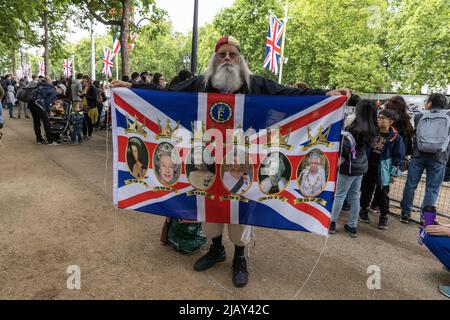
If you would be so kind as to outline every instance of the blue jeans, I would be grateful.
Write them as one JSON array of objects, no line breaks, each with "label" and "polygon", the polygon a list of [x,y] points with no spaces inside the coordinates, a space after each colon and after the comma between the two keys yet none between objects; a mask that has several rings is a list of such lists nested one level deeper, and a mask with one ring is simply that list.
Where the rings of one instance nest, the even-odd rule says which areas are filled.
[{"label": "blue jeans", "polygon": [[343,204],[346,197],[351,207],[350,212],[351,216],[347,224],[349,227],[356,228],[357,226],[358,216],[360,209],[360,193],[361,186],[362,176],[349,176],[339,173],[338,177],[338,181],[332,213],[332,222],[336,222],[342,209]]},{"label": "blue jeans", "polygon": [[436,257],[447,269],[450,269],[450,237],[442,236],[433,236],[428,234],[424,237],[423,242],[426,246]]},{"label": "blue jeans", "polygon": [[71,143],[75,143],[76,142],[76,138],[78,137],[78,141],[80,144],[83,143],[82,130],[83,123],[81,122],[79,123],[75,123],[73,126],[71,136]]},{"label": "blue jeans", "polygon": [[424,198],[422,204],[422,209],[426,206],[435,206],[438,198],[440,188],[444,178],[446,165],[445,165],[433,160],[425,158],[412,158],[409,166],[407,178],[403,194],[403,198],[401,202],[402,215],[410,216],[413,206],[414,194],[419,183],[424,170],[426,170],[426,185]]},{"label": "blue jeans", "polygon": [[9,110],[9,117],[12,118],[13,118],[13,111],[14,105],[12,103],[8,102],[7,105],[7,106]]}]

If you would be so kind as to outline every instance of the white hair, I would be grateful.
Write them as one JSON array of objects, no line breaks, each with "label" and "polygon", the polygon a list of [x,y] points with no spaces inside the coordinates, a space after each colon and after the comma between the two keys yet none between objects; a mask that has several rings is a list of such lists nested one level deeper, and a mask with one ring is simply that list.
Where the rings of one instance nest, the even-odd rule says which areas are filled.
[{"label": "white hair", "polygon": [[250,91],[250,79],[251,73],[245,60],[240,54],[239,57],[239,61],[238,65],[234,65],[229,68],[222,68],[218,71],[217,58],[217,53],[214,53],[210,59],[206,70],[204,74],[204,80],[206,85],[210,80],[214,87],[228,91],[232,92],[239,89],[244,82]]}]

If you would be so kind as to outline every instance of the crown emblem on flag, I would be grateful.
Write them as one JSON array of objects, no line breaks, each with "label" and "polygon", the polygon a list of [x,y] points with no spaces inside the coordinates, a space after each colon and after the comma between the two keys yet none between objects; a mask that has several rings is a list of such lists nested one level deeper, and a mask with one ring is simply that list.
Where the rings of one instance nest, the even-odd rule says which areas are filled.
[{"label": "crown emblem on flag", "polygon": [[279,129],[269,129],[268,131],[267,142],[266,146],[271,147],[279,147],[284,148],[288,150],[292,150],[292,146],[288,144],[289,136],[290,136],[291,128],[289,128],[288,133],[284,135],[282,134],[281,133],[280,127],[277,128]]},{"label": "crown emblem on flag", "polygon": [[[164,127],[162,126],[161,121],[160,119],[157,120],[158,124],[158,128],[160,133],[156,135],[156,140],[163,139],[173,139],[173,133],[177,130],[179,129],[179,122],[180,124],[179,120],[173,128],[172,128],[170,124],[170,120],[168,119],[166,119],[166,123]],[[178,140],[178,137],[177,139],[174,140]]]},{"label": "crown emblem on flag", "polygon": [[331,127],[328,127],[324,132],[324,128],[321,124],[318,129],[318,133],[316,136],[312,135],[311,131],[312,131],[310,127],[307,128],[308,139],[308,143],[304,146],[303,145],[303,150],[305,150],[313,146],[320,144],[324,145],[328,147],[331,146],[332,143],[328,141],[328,135],[329,137]]},{"label": "crown emblem on flag", "polygon": [[195,122],[191,122],[192,131],[193,133],[193,137],[191,138],[191,142],[194,143],[200,143],[204,144],[212,142],[212,138],[208,132],[206,130],[205,123],[201,121],[196,121],[197,123],[197,128],[195,128]]},{"label": "crown emblem on flag", "polygon": [[128,134],[133,133],[140,134],[146,138],[150,135],[145,131],[146,125],[146,120],[145,118],[143,124],[140,124],[138,121],[136,115],[135,117],[136,121],[132,121],[128,118],[128,114],[127,113],[126,118],[127,129],[125,129],[125,133]]}]

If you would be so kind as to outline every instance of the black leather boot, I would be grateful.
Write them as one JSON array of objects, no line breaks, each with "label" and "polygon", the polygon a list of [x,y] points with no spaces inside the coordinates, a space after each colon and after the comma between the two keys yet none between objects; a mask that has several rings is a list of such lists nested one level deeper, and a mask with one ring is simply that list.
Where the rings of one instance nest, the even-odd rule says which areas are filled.
[{"label": "black leather boot", "polygon": [[218,262],[222,262],[226,260],[226,253],[224,247],[221,242],[222,236],[212,239],[214,243],[210,247],[209,251],[205,255],[195,262],[194,266],[194,270],[199,271],[203,271],[211,267]]},{"label": "black leather boot", "polygon": [[245,287],[248,281],[248,272],[246,266],[246,261],[245,257],[244,252],[245,247],[241,247],[235,246],[235,256],[233,262],[233,273],[232,280],[233,284],[237,287]]}]

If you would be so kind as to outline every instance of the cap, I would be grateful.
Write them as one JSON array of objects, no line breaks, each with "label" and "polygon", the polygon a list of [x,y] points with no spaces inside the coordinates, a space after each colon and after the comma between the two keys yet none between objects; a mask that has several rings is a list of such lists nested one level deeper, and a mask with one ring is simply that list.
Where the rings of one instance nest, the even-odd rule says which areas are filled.
[{"label": "cap", "polygon": [[232,36],[226,35],[224,35],[218,40],[215,46],[215,52],[217,52],[220,47],[225,44],[229,44],[235,46],[240,52],[240,44],[238,40]]}]

